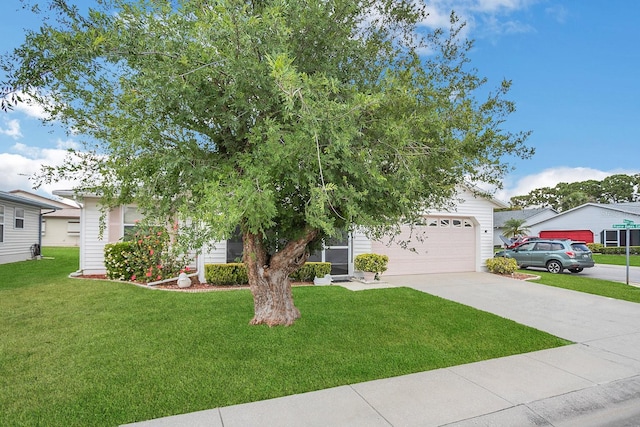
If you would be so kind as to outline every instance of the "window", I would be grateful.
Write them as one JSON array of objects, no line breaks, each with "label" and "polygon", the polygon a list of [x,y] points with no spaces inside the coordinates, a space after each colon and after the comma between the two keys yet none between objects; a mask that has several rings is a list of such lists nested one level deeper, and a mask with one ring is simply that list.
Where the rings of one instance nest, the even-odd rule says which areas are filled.
[{"label": "window", "polygon": [[41,225],[41,235],[44,236],[45,236],[46,232],[46,219],[44,218],[42,218]]},{"label": "window", "polygon": [[450,225],[450,220],[448,219],[440,219],[440,227],[449,227]]},{"label": "window", "polygon": [[15,214],[14,219],[15,217],[14,228],[17,229],[24,229],[25,213],[23,208],[18,208],[16,207],[14,213],[15,211]]},{"label": "window", "polygon": [[[128,241],[132,240],[133,231],[136,224],[143,219],[143,215],[138,211],[137,207],[133,206],[125,206],[123,210],[123,240]],[[69,226],[67,231],[71,233]],[[79,224],[78,226],[78,233],[79,231]]]},{"label": "window", "polygon": [[76,220],[69,220],[67,223],[67,233],[69,234],[78,235],[80,232],[80,221]]},{"label": "window", "polygon": [[4,240],[4,206],[0,205],[0,242],[1,244]]},{"label": "window", "polygon": [[540,251],[547,251],[551,250],[551,243],[547,242],[539,242],[541,243],[537,243],[535,250]]},{"label": "window", "polygon": [[242,262],[243,252],[243,248],[242,235],[239,225],[234,231],[232,236],[227,240],[227,248],[226,261],[227,263]]}]

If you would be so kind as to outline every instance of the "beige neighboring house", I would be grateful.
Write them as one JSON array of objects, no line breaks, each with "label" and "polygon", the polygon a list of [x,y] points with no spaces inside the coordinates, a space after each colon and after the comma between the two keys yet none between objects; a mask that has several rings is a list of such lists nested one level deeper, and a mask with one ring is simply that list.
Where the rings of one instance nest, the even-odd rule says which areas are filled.
[{"label": "beige neighboring house", "polygon": [[[355,274],[354,259],[357,254],[372,252],[389,255],[387,275],[485,271],[485,260],[493,257],[493,216],[495,208],[504,208],[508,205],[493,199],[477,195],[468,188],[459,188],[456,206],[447,211],[437,211],[425,212],[423,224],[416,228],[414,235],[410,238],[409,226],[402,226],[401,238],[411,240],[412,251],[395,244],[370,240],[364,233],[356,232],[345,234],[342,239],[335,239],[321,251],[312,255],[309,261],[326,261],[332,264],[332,276],[336,278],[346,278]],[[104,263],[104,245],[119,241],[140,216],[134,206],[121,206],[110,210],[105,217],[104,232],[100,236],[100,197],[89,194],[76,194],[72,191],[54,191],[56,195],[77,200],[81,205],[81,234],[79,271],[83,274],[104,274],[106,270]],[[212,248],[205,248],[196,261],[200,280],[204,282],[204,264],[234,262],[241,255],[242,247],[241,240],[237,237],[221,242],[216,242]],[[415,232],[421,236],[419,240],[415,238]]]},{"label": "beige neighboring house", "polygon": [[22,190],[14,190],[9,193],[19,197],[50,205],[55,206],[57,210],[47,209],[41,209],[42,218],[41,241],[42,247],[65,246],[67,247],[80,245],[80,208],[77,204],[71,205],[72,201],[65,203]]}]

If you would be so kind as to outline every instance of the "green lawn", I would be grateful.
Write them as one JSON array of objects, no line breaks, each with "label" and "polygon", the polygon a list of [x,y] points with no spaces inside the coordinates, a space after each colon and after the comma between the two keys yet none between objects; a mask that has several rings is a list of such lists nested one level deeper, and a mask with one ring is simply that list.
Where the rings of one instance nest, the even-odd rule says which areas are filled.
[{"label": "green lawn", "polygon": [[[598,264],[626,265],[627,261],[626,259],[626,255],[617,255],[593,254],[593,258],[597,265]],[[629,260],[629,266],[640,266],[640,255],[630,255]]]},{"label": "green lawn", "polygon": [[145,289],[128,284],[67,278],[68,273],[77,269],[77,249],[44,248],[44,255],[55,259],[0,265],[0,426],[108,426],[343,385],[564,345],[567,341],[484,312],[406,288],[352,292],[336,286],[294,288],[294,297],[303,317],[291,328],[248,326],[252,313],[252,300],[249,290],[199,293],[180,293]]},{"label": "green lawn", "polygon": [[580,276],[580,274],[553,274],[539,270],[519,270],[519,272],[538,275],[542,278],[538,280],[532,280],[533,283],[538,283],[597,295],[634,302],[640,302],[640,288],[621,283],[598,279]]}]

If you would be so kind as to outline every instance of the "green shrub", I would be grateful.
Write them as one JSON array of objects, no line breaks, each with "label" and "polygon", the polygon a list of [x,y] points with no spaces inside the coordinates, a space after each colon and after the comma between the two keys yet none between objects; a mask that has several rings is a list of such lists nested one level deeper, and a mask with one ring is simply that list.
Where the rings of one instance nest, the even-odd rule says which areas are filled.
[{"label": "green shrub", "polygon": [[168,230],[155,226],[145,226],[137,224],[128,237],[132,240],[105,245],[104,252],[105,265],[108,278],[119,280],[128,280],[146,283],[176,277],[180,272],[189,270],[188,259],[185,255],[177,253],[171,245],[171,239]]},{"label": "green shrub", "polygon": [[603,248],[604,248],[604,245],[599,243],[587,243],[587,247],[594,253],[601,253]]},{"label": "green shrub", "polygon": [[[601,249],[601,253],[604,254],[618,255],[622,255],[626,254],[626,246],[620,246],[618,247],[604,247]],[[639,255],[640,253],[640,246],[630,246],[629,249],[629,253],[632,255]]]},{"label": "green shrub", "polygon": [[354,260],[354,266],[356,270],[366,272],[372,272],[378,274],[383,272],[387,270],[387,264],[389,260],[388,255],[383,255],[375,254],[369,253],[371,254],[361,254],[356,256]]},{"label": "green shrub", "polygon": [[248,284],[248,276],[245,264],[244,263],[228,263],[224,264],[205,264],[205,279],[207,283],[215,285],[244,285]]},{"label": "green shrub", "polygon": [[[217,285],[246,285],[248,282],[248,274],[244,263],[228,263],[224,264],[205,264],[205,278],[207,283]],[[312,281],[316,277],[323,277],[331,272],[331,263],[323,262],[309,262],[291,275],[290,278],[296,281]]]},{"label": "green shrub", "polygon": [[293,273],[289,276],[291,280],[297,281],[301,281],[308,282],[313,281],[316,277],[323,278],[326,274],[330,274],[331,270],[331,263],[325,262],[306,262],[300,269]]},{"label": "green shrub", "polygon": [[490,258],[486,260],[486,265],[489,272],[497,274],[512,274],[516,272],[518,268],[517,260],[511,258],[501,257],[497,257],[495,258]]},{"label": "green shrub", "polygon": [[104,252],[104,261],[107,272],[107,277],[116,280],[128,280],[135,276],[136,263],[133,257],[135,243],[131,242],[119,242],[117,243],[109,244],[105,245]]}]

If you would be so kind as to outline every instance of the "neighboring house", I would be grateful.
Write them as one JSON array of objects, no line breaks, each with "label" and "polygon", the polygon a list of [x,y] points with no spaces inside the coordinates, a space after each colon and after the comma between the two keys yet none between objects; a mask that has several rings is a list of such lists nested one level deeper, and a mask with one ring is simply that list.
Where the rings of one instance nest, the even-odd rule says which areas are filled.
[{"label": "neighboring house", "polygon": [[[613,228],[615,224],[623,224],[626,219],[636,223],[640,223],[640,202],[633,203],[619,203],[609,204],[587,203],[577,207],[558,214],[550,218],[527,224],[532,234],[545,238],[569,238],[590,243],[600,243],[606,246],[626,246],[626,229]],[[631,229],[630,234],[630,246],[640,246],[640,229]]]},{"label": "neighboring house", "polygon": [[[355,232],[332,241],[319,253],[314,254],[310,260],[332,262],[332,276],[347,277],[354,274],[353,261],[356,255],[363,253],[387,254],[390,258],[386,275],[479,271],[483,271],[485,259],[493,257],[493,209],[508,207],[499,201],[482,197],[465,188],[460,191],[456,198],[462,200],[452,211],[430,212],[425,215],[423,225],[417,227],[413,236],[420,235],[420,239],[412,237],[409,246],[415,250],[404,249],[398,244],[389,244],[369,240],[363,233]],[[105,244],[118,241],[124,236],[125,229],[134,225],[135,220],[140,218],[135,207],[123,206],[113,209],[107,214],[102,239],[99,235],[100,213],[100,199],[92,195],[82,195],[78,201],[82,204],[80,223],[80,273],[85,274],[105,274],[103,255]],[[238,236],[223,242],[216,242],[213,249],[205,250],[197,260],[198,270],[204,281],[204,264],[234,262],[239,257],[242,247]],[[57,191],[53,193],[65,197],[74,197],[73,191]],[[401,240],[409,239],[409,226],[402,228]]]},{"label": "neighboring house", "polygon": [[9,192],[17,196],[55,206],[57,209],[53,212],[49,209],[43,209],[41,213],[43,214],[42,221],[42,246],[46,247],[57,246],[79,246],[80,238],[80,210],[79,206],[72,206],[67,203],[50,199],[36,194],[21,190],[14,190]]},{"label": "neighboring house", "polygon": [[55,211],[57,207],[49,204],[24,198],[7,192],[0,191],[0,264],[21,261],[34,258],[38,254],[34,249],[42,247],[41,232],[42,210]]},{"label": "neighboring house", "polygon": [[505,235],[505,224],[509,219],[525,220],[524,227],[529,228],[530,223],[535,223],[555,216],[559,213],[551,208],[535,208],[533,209],[522,209],[506,211],[499,211],[494,213],[494,221],[493,242],[494,246],[503,246],[504,242],[500,238],[500,236],[511,237]]}]

